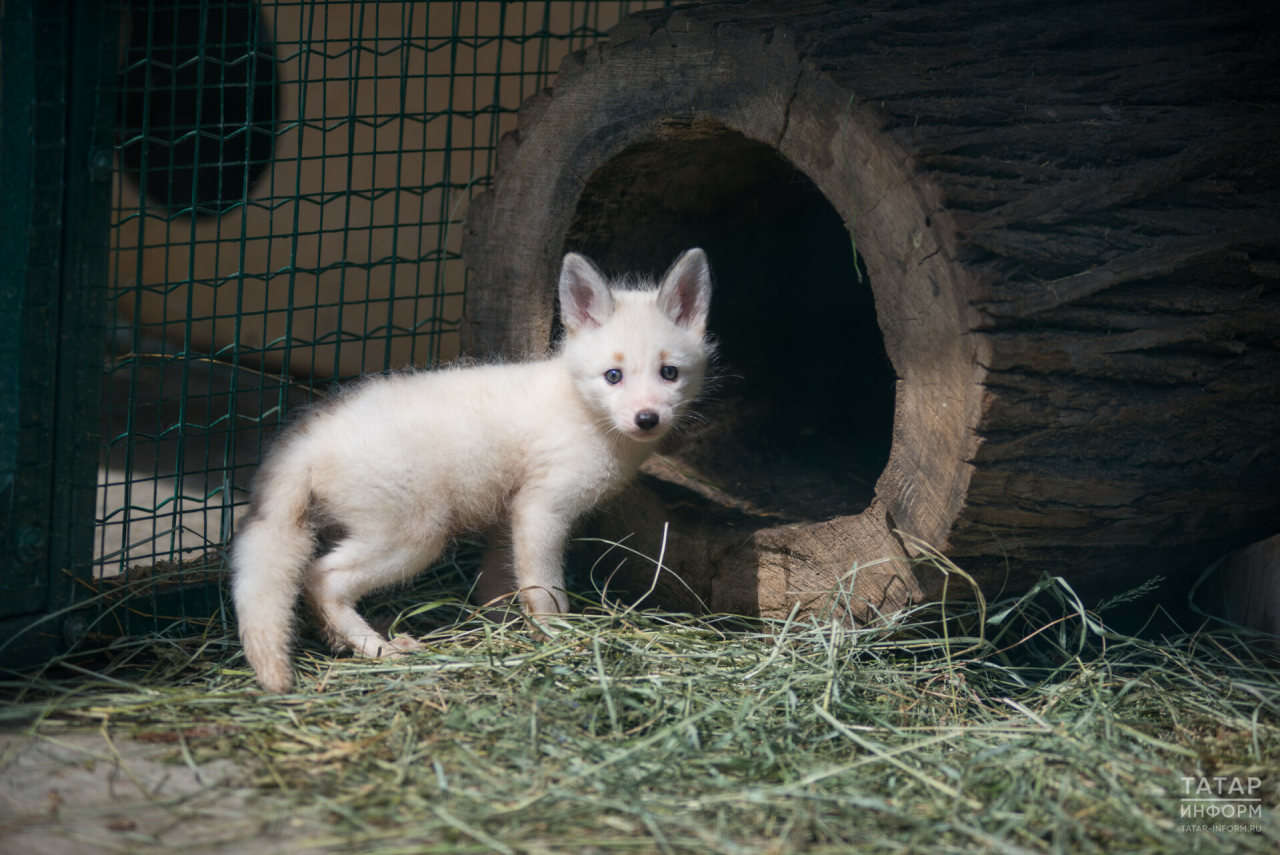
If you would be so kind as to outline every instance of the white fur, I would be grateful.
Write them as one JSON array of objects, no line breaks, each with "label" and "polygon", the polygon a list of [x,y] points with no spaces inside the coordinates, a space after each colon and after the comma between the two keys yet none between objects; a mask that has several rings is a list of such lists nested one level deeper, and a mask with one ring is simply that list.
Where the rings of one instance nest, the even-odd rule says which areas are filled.
[{"label": "white fur", "polygon": [[[570,526],[595,504],[624,485],[701,390],[710,348],[704,336],[711,280],[703,251],[694,248],[681,256],[658,287],[610,287],[586,258],[572,253],[565,257],[559,284],[565,339],[553,357],[539,361],[459,367],[370,378],[292,426],[274,447],[257,474],[251,511],[232,545],[233,594],[246,656],[264,689],[278,693],[291,687],[292,613],[302,591],[336,646],[370,658],[416,648],[413,639],[384,639],[359,616],[354,606],[365,593],[408,579],[435,561],[452,537],[467,531],[494,530],[500,549],[491,549],[482,566],[481,589],[486,598],[518,588],[525,607],[532,615],[566,611],[562,561]],[[319,554],[319,529],[341,532],[329,551]],[[675,380],[662,378],[663,365],[677,369]]]}]

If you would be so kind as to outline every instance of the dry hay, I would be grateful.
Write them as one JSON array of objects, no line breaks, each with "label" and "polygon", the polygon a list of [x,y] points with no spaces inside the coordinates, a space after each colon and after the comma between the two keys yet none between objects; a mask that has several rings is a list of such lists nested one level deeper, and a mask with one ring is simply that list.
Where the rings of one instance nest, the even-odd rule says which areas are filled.
[{"label": "dry hay", "polygon": [[[297,654],[299,687],[287,696],[263,696],[248,671],[233,633],[215,619],[198,635],[117,640],[108,660],[69,660],[7,681],[3,719],[40,741],[92,723],[106,739],[131,739],[168,747],[169,762],[194,770],[230,757],[246,772],[236,787],[235,814],[222,831],[239,846],[265,834],[301,849],[368,853],[485,852],[833,852],[903,852],[1277,851],[1280,841],[1280,675],[1241,635],[1211,629],[1153,642],[1112,632],[1097,613],[1086,611],[1066,582],[1049,578],[1023,597],[986,606],[980,600],[919,607],[858,631],[831,620],[760,622],[664,614],[618,605],[584,604],[585,614],[538,629],[471,615],[461,587],[442,597],[439,585],[462,577],[446,566],[415,589],[384,598],[399,627],[425,633],[426,652],[390,662],[336,659],[309,643]],[[1245,819],[1183,818],[1184,778],[1258,779],[1261,815]],[[116,841],[121,850],[149,852],[180,848],[158,833]],[[212,808],[184,797],[164,808],[187,820]],[[41,820],[9,816],[0,826]],[[964,574],[934,558],[959,583]]]}]

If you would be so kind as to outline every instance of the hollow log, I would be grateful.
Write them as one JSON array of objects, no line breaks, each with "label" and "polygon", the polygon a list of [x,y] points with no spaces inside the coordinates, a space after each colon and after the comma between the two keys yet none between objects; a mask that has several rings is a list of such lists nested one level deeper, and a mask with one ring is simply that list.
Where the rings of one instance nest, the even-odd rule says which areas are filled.
[{"label": "hollow log", "polygon": [[681,576],[657,580],[664,605],[770,616],[821,609],[842,588],[855,618],[941,595],[942,575],[916,558],[933,548],[954,559],[990,596],[1054,573],[1099,594],[1162,574],[1183,574],[1280,526],[1280,121],[1274,76],[1280,57],[1271,5],[1114,2],[1057,5],[980,2],[837,4],[767,0],[638,13],[621,23],[606,41],[567,57],[553,86],[524,102],[517,129],[502,140],[493,187],[471,204],[465,234],[471,345],[476,354],[545,352],[556,334],[555,277],[564,251],[584,251],[610,271],[660,271],[686,246],[703,245],[718,276],[710,327],[720,340],[721,376],[702,422],[648,464],[638,487],[601,515],[600,532],[656,557],[668,522],[665,566]]}]

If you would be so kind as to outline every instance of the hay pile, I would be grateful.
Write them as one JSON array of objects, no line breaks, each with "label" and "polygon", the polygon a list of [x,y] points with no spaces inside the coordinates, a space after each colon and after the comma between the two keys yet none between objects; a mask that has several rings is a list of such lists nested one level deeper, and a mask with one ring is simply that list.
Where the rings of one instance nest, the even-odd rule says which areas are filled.
[{"label": "hay pile", "polygon": [[[1237,635],[1215,631],[1153,641],[1117,635],[1083,607],[1065,582],[1049,579],[1021,598],[989,605],[973,602],[916,608],[872,629],[853,630],[826,619],[754,625],[590,604],[585,615],[555,623],[550,641],[525,625],[470,618],[461,595],[440,597],[441,573],[380,605],[399,609],[399,624],[426,633],[427,653],[384,663],[335,659],[310,646],[300,651],[297,693],[266,698],[256,688],[231,631],[212,621],[203,636],[117,640],[110,661],[10,678],[2,718],[41,735],[73,722],[104,725],[104,731],[173,744],[172,762],[192,766],[229,756],[248,772],[250,826],[295,838],[296,845],[362,853],[457,852],[716,852],[903,852],[1280,851],[1280,673]],[[1259,816],[1185,818],[1186,778],[1256,779]]]}]

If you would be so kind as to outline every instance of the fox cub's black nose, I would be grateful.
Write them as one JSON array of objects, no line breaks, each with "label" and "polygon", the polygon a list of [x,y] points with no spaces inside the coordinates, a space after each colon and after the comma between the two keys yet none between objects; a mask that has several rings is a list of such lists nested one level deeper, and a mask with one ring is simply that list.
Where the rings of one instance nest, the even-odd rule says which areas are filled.
[{"label": "fox cub's black nose", "polygon": [[660,419],[657,413],[652,411],[640,411],[635,418],[635,422],[638,427],[644,430],[648,430],[653,428],[658,425]]}]

